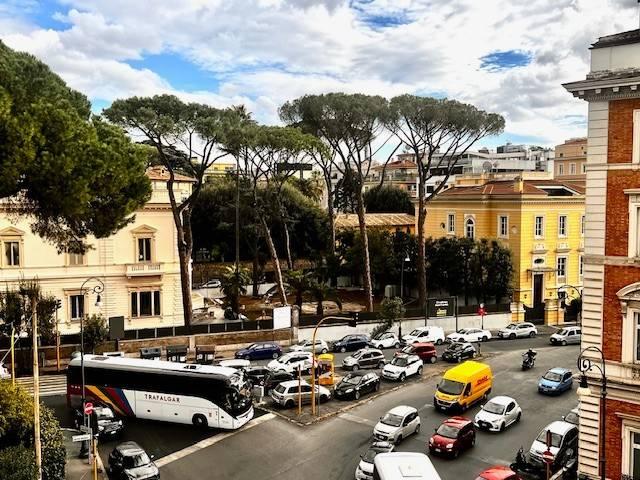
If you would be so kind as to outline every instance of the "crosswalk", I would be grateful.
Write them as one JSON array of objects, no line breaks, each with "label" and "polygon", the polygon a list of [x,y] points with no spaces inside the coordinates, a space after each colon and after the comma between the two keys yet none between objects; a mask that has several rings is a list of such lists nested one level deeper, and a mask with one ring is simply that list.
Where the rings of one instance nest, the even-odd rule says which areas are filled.
[{"label": "crosswalk", "polygon": [[[44,375],[40,377],[40,396],[53,396],[66,394],[66,375]],[[33,395],[33,377],[16,378],[16,383],[20,385],[31,395]]]}]

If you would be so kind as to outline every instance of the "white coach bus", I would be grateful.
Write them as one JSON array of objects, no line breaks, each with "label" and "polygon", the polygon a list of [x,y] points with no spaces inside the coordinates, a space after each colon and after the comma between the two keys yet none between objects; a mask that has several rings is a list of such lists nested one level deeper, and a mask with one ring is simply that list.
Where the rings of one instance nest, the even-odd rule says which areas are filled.
[{"label": "white coach bus", "polygon": [[430,459],[424,453],[406,452],[392,452],[377,454],[374,460],[374,465],[373,480],[441,480]]},{"label": "white coach bus", "polygon": [[[251,396],[240,373],[232,368],[204,365],[184,364],[171,362],[96,355],[84,355],[85,383],[85,396],[87,400],[111,406],[119,415],[147,419],[231,430],[239,428],[253,418],[254,413]],[[67,403],[70,407],[77,408],[81,407],[82,387],[81,358],[77,357],[70,361],[67,373]]]}]

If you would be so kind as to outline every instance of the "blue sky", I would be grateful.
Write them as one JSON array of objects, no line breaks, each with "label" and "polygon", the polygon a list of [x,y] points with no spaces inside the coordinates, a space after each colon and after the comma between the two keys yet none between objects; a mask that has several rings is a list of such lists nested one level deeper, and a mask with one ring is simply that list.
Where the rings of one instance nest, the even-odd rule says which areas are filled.
[{"label": "blue sky", "polygon": [[134,95],[175,94],[189,101],[203,102],[222,107],[242,103],[262,123],[278,124],[278,105],[301,95],[333,91],[360,92],[390,97],[405,93],[454,98],[505,116],[507,129],[503,135],[483,141],[482,146],[494,147],[504,142],[553,145],[573,136],[586,135],[586,105],[565,92],[561,83],[583,78],[588,70],[588,46],[596,37],[635,27],[635,7],[616,0],[533,0],[525,3],[506,0],[245,0],[239,2],[154,0],[152,9],[147,3],[124,0],[5,0],[0,6],[0,38],[12,48],[29,51],[43,60],[72,86],[89,96],[97,113],[115,99]]}]

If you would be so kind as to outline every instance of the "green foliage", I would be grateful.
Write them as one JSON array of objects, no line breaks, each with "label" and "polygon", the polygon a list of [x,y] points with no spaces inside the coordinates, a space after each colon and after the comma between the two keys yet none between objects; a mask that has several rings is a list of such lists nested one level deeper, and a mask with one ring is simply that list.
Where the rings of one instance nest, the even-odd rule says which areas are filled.
[{"label": "green foliage", "polygon": [[310,288],[313,283],[314,272],[305,272],[301,270],[290,270],[285,273],[285,280],[288,286],[288,290],[292,291],[295,295],[295,303],[300,309],[302,306],[304,293],[310,290]]},{"label": "green foliage", "polygon": [[35,454],[33,450],[22,445],[9,447],[0,451],[0,477],[4,480],[36,480],[37,476],[37,470],[35,462]]},{"label": "green foliage", "polygon": [[148,200],[151,192],[150,183],[145,173],[148,157],[146,148],[133,144],[122,130],[90,116],[90,105],[86,97],[70,88],[44,64],[29,54],[15,52],[0,42],[0,198],[14,198],[20,193],[19,214],[27,214],[33,218],[32,229],[62,250],[80,252],[86,249],[85,238],[90,235],[101,238],[111,235],[131,221],[131,214]]},{"label": "green foliage", "polygon": [[94,352],[96,347],[107,341],[109,332],[105,318],[101,315],[93,314],[85,319],[83,327],[84,331],[83,335],[84,337],[84,351]]},{"label": "green foliage", "polygon": [[371,334],[371,338],[375,338],[376,336],[389,330],[393,325],[396,320],[403,318],[406,310],[402,299],[398,297],[391,298],[384,298],[381,304],[381,309],[378,315],[383,322],[372,330]]},{"label": "green foliage", "polygon": [[[29,451],[33,456],[33,400],[21,386],[13,386],[9,381],[0,381],[0,473],[5,469],[9,470],[13,466],[21,465],[27,476],[21,477],[16,475],[15,479],[30,479],[31,465]],[[60,426],[51,409],[41,404],[40,409],[40,416],[43,480],[63,480],[65,476],[65,461],[66,455]],[[15,478],[2,475],[0,478]]]},{"label": "green foliage", "polygon": [[31,336],[32,330],[32,306],[31,301],[34,297],[37,301],[38,332],[44,344],[55,338],[55,322],[56,298],[50,295],[43,295],[37,281],[22,281],[15,290],[7,290],[0,294],[0,332],[10,336],[12,327],[18,332],[24,332]]},{"label": "green foliage", "polygon": [[407,191],[393,186],[383,186],[368,190],[364,195],[364,199],[367,213],[405,213],[413,215],[415,210],[411,197]]},{"label": "green foliage", "polygon": [[228,307],[231,307],[233,313],[239,313],[239,296],[246,294],[246,287],[251,281],[250,272],[245,268],[240,267],[236,270],[235,266],[230,266],[225,269],[221,279],[221,290],[226,298],[226,303]]}]

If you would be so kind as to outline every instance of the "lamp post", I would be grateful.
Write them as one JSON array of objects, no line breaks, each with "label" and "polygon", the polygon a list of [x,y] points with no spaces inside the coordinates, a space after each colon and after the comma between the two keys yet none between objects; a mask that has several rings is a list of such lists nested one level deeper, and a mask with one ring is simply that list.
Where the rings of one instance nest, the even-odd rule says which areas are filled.
[{"label": "lamp post", "polygon": [[[403,260],[401,266],[401,282],[400,297],[404,304],[403,298],[404,294],[404,267],[405,263],[410,262],[410,259],[408,253],[407,253],[405,258]],[[399,340],[403,339],[402,338],[402,318],[398,319],[398,332]]]},{"label": "lamp post", "polygon": [[[606,433],[606,408],[607,382],[604,353],[601,349],[595,346],[588,346],[582,350],[577,360],[577,366],[581,374],[580,383],[576,393],[580,396],[592,395],[589,387],[586,373],[596,370],[600,373],[602,382],[600,392],[601,405],[600,408],[600,427],[599,450],[599,470],[601,480],[606,480],[606,453],[605,449]],[[598,353],[602,364],[593,363],[589,357],[584,354],[588,352]]]},{"label": "lamp post", "polygon": [[[101,304],[101,294],[104,290],[104,284],[98,277],[90,277],[83,282],[80,288],[80,293],[83,299],[83,310],[80,316],[81,364],[81,370],[82,392],[81,397],[82,401],[83,425],[87,426],[87,416],[85,413],[85,405],[86,401],[85,394],[85,382],[84,359],[84,330],[83,326],[84,320],[84,294],[91,292],[97,294],[95,306],[100,308]],[[86,284],[91,281],[97,282],[97,284],[91,288],[85,288]]]},{"label": "lamp post", "polygon": [[[581,322],[582,295],[581,290],[574,286],[569,284],[565,284],[557,287],[557,292],[558,300],[563,301],[566,297],[567,299],[566,292],[563,291],[568,288],[573,289],[578,295],[578,300],[580,301],[581,307],[579,312],[577,312],[579,322],[576,323],[580,324]],[[565,304],[565,311],[566,309],[566,302]],[[564,295],[560,294],[564,293]]]}]

